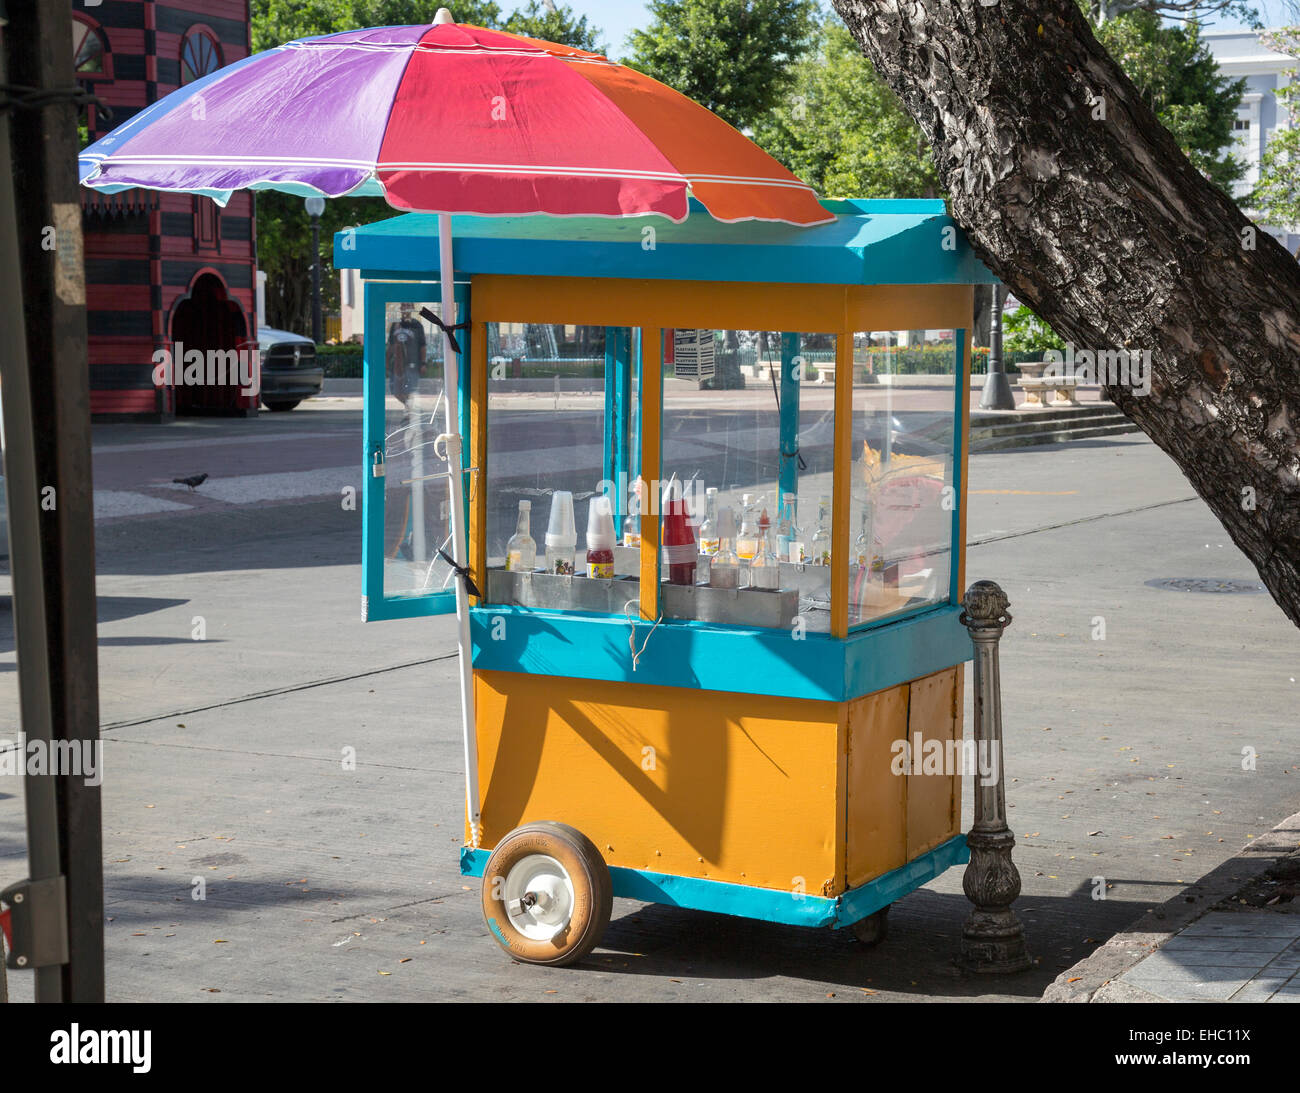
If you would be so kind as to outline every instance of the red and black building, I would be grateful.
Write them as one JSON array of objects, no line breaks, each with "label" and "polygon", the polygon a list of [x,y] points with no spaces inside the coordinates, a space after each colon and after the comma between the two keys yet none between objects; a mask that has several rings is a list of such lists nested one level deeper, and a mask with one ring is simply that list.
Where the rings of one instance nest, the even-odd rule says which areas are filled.
[{"label": "red and black building", "polygon": [[[256,239],[252,195],[238,191],[223,210],[210,198],[137,189],[109,195],[82,190],[92,415],[98,419],[167,420],[179,412],[256,413],[258,398],[241,394],[237,383],[224,386],[154,385],[154,352],[183,342],[185,349],[249,349],[256,363]],[[94,106],[86,108],[84,142],[94,141],[154,101],[193,80],[250,54],[249,0],[209,0],[169,3],[152,0],[106,0],[94,6],[73,3],[76,78],[112,109],[111,121],[99,117]]]}]

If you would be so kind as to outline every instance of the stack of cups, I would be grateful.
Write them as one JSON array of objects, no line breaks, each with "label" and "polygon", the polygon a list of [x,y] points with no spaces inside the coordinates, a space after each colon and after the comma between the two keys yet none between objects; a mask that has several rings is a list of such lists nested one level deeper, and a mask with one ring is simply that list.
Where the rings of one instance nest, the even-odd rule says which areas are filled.
[{"label": "stack of cups", "polygon": [[576,533],[573,496],[570,491],[554,491],[547,532],[545,538],[545,569],[549,574],[573,575],[575,571],[576,547]]}]

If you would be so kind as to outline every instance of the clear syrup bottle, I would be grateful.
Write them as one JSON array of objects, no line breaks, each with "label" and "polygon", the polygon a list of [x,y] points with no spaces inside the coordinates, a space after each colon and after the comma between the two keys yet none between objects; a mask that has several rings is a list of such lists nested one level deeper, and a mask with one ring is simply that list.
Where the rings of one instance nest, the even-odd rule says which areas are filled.
[{"label": "clear syrup bottle", "polygon": [[507,547],[505,568],[510,571],[532,572],[536,566],[537,543],[530,534],[531,502],[527,500],[521,500],[518,505],[517,527],[514,534],[508,542]]},{"label": "clear syrup bottle", "polygon": [[747,493],[742,495],[742,506],[741,525],[736,542],[736,552],[741,562],[747,563],[751,561],[757,552],[759,540],[759,531],[755,512],[756,502],[754,495]]},{"label": "clear syrup bottle", "polygon": [[706,511],[705,518],[699,529],[699,546],[701,554],[709,556],[717,555],[720,545],[719,527],[716,509],[716,500],[718,491],[716,487],[706,488]]},{"label": "clear syrup bottle", "polygon": [[642,480],[638,477],[633,486],[629,497],[628,514],[623,522],[623,547],[639,548],[641,544],[641,510]]},{"label": "clear syrup bottle", "polygon": [[829,566],[831,562],[831,534],[828,522],[830,503],[829,497],[823,496],[819,498],[819,508],[818,523],[810,544],[810,556],[808,560],[813,564]]},{"label": "clear syrup bottle", "polygon": [[709,585],[714,588],[733,589],[741,588],[741,563],[734,549],[736,530],[734,510],[729,506],[723,506],[718,513],[718,526],[719,544],[718,549],[709,559]]},{"label": "clear syrup bottle", "polygon": [[854,543],[854,564],[865,570],[870,571],[875,560],[874,538],[871,523],[871,510],[869,504],[863,508],[861,523],[861,529]]},{"label": "clear syrup bottle", "polygon": [[749,587],[753,589],[774,591],[779,589],[780,585],[779,561],[773,549],[771,534],[771,521],[765,508],[758,519],[759,537],[758,546],[749,567]]},{"label": "clear syrup bottle", "polygon": [[788,492],[783,495],[784,511],[779,527],[777,541],[777,553],[781,560],[796,564],[803,564],[807,559],[807,552],[803,541],[804,533],[797,521],[797,498],[794,493]]}]

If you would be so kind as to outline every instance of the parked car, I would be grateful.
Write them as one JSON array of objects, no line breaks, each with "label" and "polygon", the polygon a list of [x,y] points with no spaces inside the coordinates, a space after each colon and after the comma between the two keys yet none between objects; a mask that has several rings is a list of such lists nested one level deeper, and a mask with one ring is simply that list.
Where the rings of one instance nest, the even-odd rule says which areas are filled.
[{"label": "parked car", "polygon": [[262,403],[271,411],[290,411],[305,398],[319,395],[323,387],[323,368],[317,363],[315,344],[311,339],[285,331],[263,326],[258,328],[258,345],[261,362],[261,380],[260,395]]}]

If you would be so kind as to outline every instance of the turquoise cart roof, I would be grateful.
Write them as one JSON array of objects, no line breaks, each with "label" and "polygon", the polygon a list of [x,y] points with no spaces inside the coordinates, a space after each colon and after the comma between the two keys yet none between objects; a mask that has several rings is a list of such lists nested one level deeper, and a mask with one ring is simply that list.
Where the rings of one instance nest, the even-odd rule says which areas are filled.
[{"label": "turquoise cart roof", "polygon": [[[452,217],[456,275],[497,274],[821,284],[962,284],[995,283],[939,200],[826,200],[821,203],[837,215],[834,223],[803,228],[777,223],[716,221],[693,200],[689,217],[680,225],[658,217],[617,218],[528,216],[518,217]],[[426,278],[438,274],[437,216],[412,213],[339,233],[335,235],[334,267],[358,269],[367,277]],[[653,229],[653,248],[648,246],[647,229]]]}]

